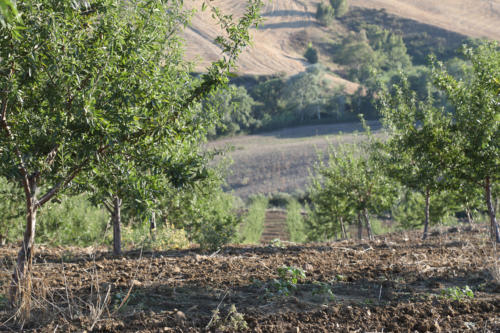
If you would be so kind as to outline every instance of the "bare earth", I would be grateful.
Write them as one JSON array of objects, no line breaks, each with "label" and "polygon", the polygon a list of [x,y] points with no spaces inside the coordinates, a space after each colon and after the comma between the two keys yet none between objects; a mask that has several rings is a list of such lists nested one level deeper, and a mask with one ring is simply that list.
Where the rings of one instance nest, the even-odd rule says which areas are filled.
[{"label": "bare earth", "polygon": [[[362,332],[498,332],[500,328],[500,290],[497,254],[486,233],[486,226],[472,229],[446,229],[434,233],[426,242],[419,239],[420,231],[382,236],[371,242],[346,241],[320,244],[292,245],[283,248],[268,246],[251,247],[229,246],[214,254],[202,253],[197,249],[161,252],[129,252],[122,258],[114,258],[105,252],[96,252],[88,249],[40,248],[34,264],[32,315],[23,325],[16,323],[4,300],[0,304],[0,331],[51,332],[207,332]],[[284,265],[305,269],[305,276],[288,295],[279,292],[274,279],[279,279],[276,270]],[[0,276],[1,294],[7,294],[10,274],[17,249],[5,247],[0,249],[3,264]],[[474,298],[462,297],[455,300],[441,295],[449,288],[465,289],[467,285],[473,292]],[[236,309],[230,314],[232,304]],[[334,295],[326,293],[329,288]]]},{"label": "bare earth", "polygon": [[[295,127],[265,133],[258,135],[249,135],[217,140],[209,143],[208,147],[217,148],[234,147],[227,155],[235,162],[230,167],[227,179],[228,189],[233,190],[235,195],[245,198],[252,194],[265,193],[304,191],[314,164],[319,158],[318,154],[323,153],[326,159],[329,146],[341,143],[353,143],[363,139],[363,135],[358,135],[356,131],[362,131],[361,123],[344,123],[335,124]],[[374,133],[378,133],[381,125],[377,122],[368,122]]]}]

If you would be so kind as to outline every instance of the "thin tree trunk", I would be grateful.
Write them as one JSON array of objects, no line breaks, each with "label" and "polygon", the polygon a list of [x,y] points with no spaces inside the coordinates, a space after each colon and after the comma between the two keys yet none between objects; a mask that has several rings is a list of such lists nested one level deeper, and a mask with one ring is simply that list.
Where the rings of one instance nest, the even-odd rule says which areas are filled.
[{"label": "thin tree trunk", "polygon": [[155,212],[152,212],[150,222],[150,235],[153,241],[157,240],[156,239],[156,223]]},{"label": "thin tree trunk", "polygon": [[485,182],[485,193],[486,201],[488,209],[488,213],[490,218],[490,222],[491,234],[492,239],[496,240],[497,243],[500,243],[500,233],[498,224],[496,220],[495,210],[493,206],[492,198],[491,193],[491,184],[490,177],[486,177]]},{"label": "thin tree trunk", "polygon": [[425,217],[424,230],[422,239],[424,240],[428,237],[428,233],[430,214],[430,190],[428,189],[426,189],[425,196]]},{"label": "thin tree trunk", "polygon": [[362,238],[362,232],[363,228],[362,224],[361,217],[360,213],[358,213],[358,239],[361,240]]},{"label": "thin tree trunk", "polygon": [[340,217],[340,222],[342,235],[343,239],[347,239],[347,236],[345,228],[344,222],[342,217]]},{"label": "thin tree trunk", "polygon": [[31,279],[30,274],[34,252],[36,221],[36,215],[37,211],[35,207],[36,201],[36,192],[37,188],[35,180],[29,180],[31,196],[26,199],[27,215],[26,226],[23,240],[21,248],[18,254],[17,260],[12,277],[10,293],[10,302],[12,307],[16,306],[16,301],[21,302],[20,305],[23,305],[23,310],[25,315],[29,315],[29,309],[31,293]]},{"label": "thin tree trunk", "polygon": [[363,209],[365,210],[363,211],[365,220],[366,226],[367,231],[369,240],[373,240],[373,234],[370,219],[369,221],[369,217],[367,209]]},{"label": "thin tree trunk", "polygon": [[465,210],[467,218],[467,221],[469,225],[472,225],[473,224],[473,220],[471,211],[467,203]]},{"label": "thin tree trunk", "polygon": [[112,216],[113,226],[113,254],[117,256],[121,256],[121,206],[122,200],[117,196],[113,196],[113,212]]}]

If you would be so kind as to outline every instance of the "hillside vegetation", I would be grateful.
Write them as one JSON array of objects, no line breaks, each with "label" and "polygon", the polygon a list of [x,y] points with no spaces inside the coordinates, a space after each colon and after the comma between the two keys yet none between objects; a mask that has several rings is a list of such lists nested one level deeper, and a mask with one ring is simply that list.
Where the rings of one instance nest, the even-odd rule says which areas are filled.
[{"label": "hillside vegetation", "polygon": [[[330,28],[323,27],[315,19],[316,8],[320,1],[316,0],[275,0],[266,2],[262,12],[264,20],[260,27],[252,29],[253,47],[244,52],[238,62],[238,70],[239,74],[266,75],[278,73],[294,74],[304,71],[307,64],[303,56],[308,41],[327,41],[346,34],[349,30],[342,24],[336,23]],[[424,1],[400,0],[350,0],[351,11],[363,9],[367,15],[373,17],[379,15],[381,10],[388,14],[407,19],[404,24],[411,29],[426,27],[428,31],[435,30],[443,30],[468,37],[500,40],[500,30],[497,25],[500,20],[500,1],[494,0],[470,1],[464,0]],[[196,12],[192,20],[192,25],[185,33],[187,57],[197,61],[197,71],[203,71],[211,61],[216,60],[222,51],[212,42],[220,32],[213,24],[209,10]],[[227,13],[243,13],[245,3],[237,0],[225,1],[217,0],[212,2]],[[336,83],[345,85],[351,91],[355,90],[356,86],[336,76]],[[186,4],[194,8],[200,8],[200,0]],[[334,67],[334,62],[329,64]]]}]

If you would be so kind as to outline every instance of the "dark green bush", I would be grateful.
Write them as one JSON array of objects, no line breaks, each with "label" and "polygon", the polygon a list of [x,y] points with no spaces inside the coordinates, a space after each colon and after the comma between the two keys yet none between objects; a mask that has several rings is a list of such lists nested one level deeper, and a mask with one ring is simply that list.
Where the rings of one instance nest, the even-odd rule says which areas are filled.
[{"label": "dark green bush", "polygon": [[333,7],[328,4],[322,2],[318,4],[316,14],[316,18],[321,25],[325,26],[329,26],[334,21],[335,17],[335,11]]},{"label": "dark green bush", "polygon": [[308,61],[309,63],[314,64],[318,63],[319,57],[318,52],[319,51],[315,48],[310,44],[306,50],[304,56]]}]

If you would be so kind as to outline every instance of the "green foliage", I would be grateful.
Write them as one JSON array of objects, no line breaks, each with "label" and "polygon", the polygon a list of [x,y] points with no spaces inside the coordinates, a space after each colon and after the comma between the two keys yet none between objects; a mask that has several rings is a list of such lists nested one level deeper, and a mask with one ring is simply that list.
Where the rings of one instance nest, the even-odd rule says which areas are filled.
[{"label": "green foliage", "polygon": [[39,218],[37,238],[39,242],[52,245],[68,245],[87,246],[95,244],[102,244],[104,241],[104,235],[109,219],[106,213],[103,209],[99,209],[92,205],[88,199],[88,195],[82,194],[82,195],[66,197],[66,196],[61,197],[60,202],[52,202],[48,204],[41,210]]},{"label": "green foliage", "polygon": [[307,118],[319,117],[323,97],[321,93],[321,80],[323,73],[320,67],[312,66],[305,72],[295,75],[289,79],[283,93],[283,95],[286,100],[286,109],[294,114],[297,120],[303,121]]},{"label": "green foliage", "polygon": [[[215,40],[224,53],[200,79],[191,75],[192,65],[183,60],[180,31],[187,26],[191,12],[183,9],[182,1],[137,1],[133,3],[112,0],[82,1],[44,1],[20,1],[17,6],[25,28],[17,37],[14,33],[16,27],[6,24],[0,28],[0,84],[2,110],[0,144],[0,175],[24,187],[27,221],[26,231],[19,262],[29,261],[33,250],[36,211],[75,183],[81,186],[71,186],[75,193],[88,190],[85,185],[93,186],[100,195],[121,195],[151,207],[156,203],[146,197],[166,183],[178,188],[205,174],[199,163],[205,159],[188,154],[184,160],[170,153],[178,148],[193,147],[193,143],[200,143],[206,128],[216,119],[215,115],[202,115],[196,103],[216,88],[227,83],[227,77],[238,56],[250,40],[248,29],[259,22],[260,0],[249,0],[246,12],[236,20],[212,6],[213,16],[221,27],[224,35]],[[49,234],[61,225],[48,210],[47,219],[39,229]],[[81,239],[55,237],[57,242],[88,242],[91,236],[84,233]],[[208,223],[221,217],[212,209],[202,214]],[[72,217],[76,228],[82,228],[81,216]],[[224,224],[237,224],[236,219],[222,219]],[[99,235],[97,224],[93,231]],[[89,213],[83,205],[80,210]]]},{"label": "green foliage", "polygon": [[318,295],[322,297],[324,302],[327,301],[332,301],[336,298],[335,297],[333,293],[332,287],[329,283],[316,281],[314,283],[315,287],[313,290],[312,294],[314,295]]},{"label": "green foliage", "polygon": [[313,44],[309,44],[308,49],[307,47],[305,54],[304,52],[304,57],[306,58],[309,63],[314,64],[318,63],[319,58],[318,54],[318,50],[311,45]]},{"label": "green foliage", "polygon": [[213,310],[213,314],[211,319],[209,323],[207,324],[206,329],[214,329],[218,332],[227,332],[244,331],[248,330],[248,325],[244,318],[244,315],[238,312],[235,305],[231,304],[227,313],[225,316],[221,315],[219,308]]},{"label": "green foliage", "polygon": [[500,88],[500,52],[496,43],[483,43],[476,49],[465,48],[463,52],[467,60],[471,61],[471,71],[466,81],[455,78],[447,72],[443,64],[433,63],[433,76],[436,86],[446,94],[454,109],[453,119],[456,128],[454,135],[455,144],[460,145],[463,159],[461,160],[462,168],[456,169],[462,171],[459,178],[470,179],[478,182],[488,177],[498,179],[498,166],[500,162],[500,98],[499,94]]},{"label": "green foliage", "polygon": [[273,279],[270,292],[276,295],[283,296],[288,296],[294,293],[297,289],[297,285],[300,281],[305,279],[306,277],[305,271],[299,268],[291,266],[282,266],[277,269],[278,279]]},{"label": "green foliage", "polygon": [[20,32],[23,28],[23,24],[21,16],[17,10],[16,1],[8,0],[0,0],[0,25],[2,29],[8,29],[12,35],[13,38],[20,38]]},{"label": "green foliage", "polygon": [[239,238],[241,243],[248,244],[254,244],[259,243],[264,228],[264,224],[268,203],[268,199],[263,196],[257,196],[252,198],[247,213],[243,216],[243,220],[239,232]]},{"label": "green foliage", "polygon": [[[423,194],[406,188],[402,192],[392,208],[391,213],[398,226],[404,229],[414,229],[422,225],[425,220],[425,198]],[[431,195],[430,200],[431,203],[429,211],[429,221],[430,225],[444,224],[448,224],[453,220],[455,220],[454,215],[461,208],[456,200],[454,200],[453,193],[448,191],[440,191]]]},{"label": "green foliage", "polygon": [[259,126],[259,122],[254,118],[253,109],[255,102],[251,96],[249,96],[246,90],[243,86],[238,87],[234,85],[230,85],[229,87],[220,89],[206,98],[203,104],[203,108],[204,112],[209,112],[214,109],[218,116],[217,124],[212,128],[209,134],[212,136],[219,135],[233,135]]},{"label": "green foliage", "polygon": [[237,214],[239,204],[232,195],[224,193],[221,188],[222,180],[221,174],[219,170],[211,170],[211,174],[201,181],[178,188],[171,187],[166,189],[160,199],[161,215],[163,219],[170,222],[175,228],[185,230],[187,236],[190,240],[198,243],[202,249],[215,250],[233,240],[236,234],[236,227],[241,222]]},{"label": "green foliage", "polygon": [[326,26],[330,26],[334,20],[335,18],[335,9],[330,5],[323,2],[322,2],[317,5],[316,18],[321,25]]},{"label": "green foliage", "polygon": [[283,192],[278,192],[268,195],[269,199],[268,206],[271,207],[277,207],[286,209],[290,202],[294,200],[294,199],[291,194]]},{"label": "green foliage", "polygon": [[10,241],[15,241],[21,234],[22,227],[24,220],[24,214],[23,195],[20,189],[14,184],[7,181],[8,180],[0,176],[0,245]]},{"label": "green foliage", "polygon": [[302,207],[299,202],[295,200],[291,200],[287,206],[287,217],[286,219],[287,229],[290,236],[290,241],[295,242],[301,243],[306,241],[305,223],[302,214]]},{"label": "green foliage", "polygon": [[[141,248],[158,251],[164,251],[172,249],[178,249],[187,248],[190,244],[188,236],[184,230],[175,228],[167,222],[162,221],[154,232],[154,236],[150,234],[150,227],[148,221],[143,221],[143,223],[136,223],[127,225],[122,228],[122,242],[124,247],[134,249]],[[113,239],[107,239],[107,243],[111,243]]]},{"label": "green foliage", "polygon": [[471,290],[469,286],[465,286],[463,289],[458,287],[451,287],[441,290],[441,296],[455,301],[463,301],[468,298],[469,299],[470,299],[474,298],[474,294],[472,290]]},{"label": "green foliage", "polygon": [[394,186],[385,175],[378,161],[378,152],[370,136],[369,143],[361,147],[352,145],[343,145],[335,147],[330,147],[328,162],[324,163],[321,157],[315,166],[311,181],[310,194],[312,205],[312,214],[308,220],[308,236],[310,240],[324,240],[333,238],[342,232],[342,225],[346,226],[355,222],[356,217],[364,216],[368,225],[368,214],[379,213],[389,210],[394,197]]},{"label": "green foliage", "polygon": [[343,17],[349,10],[349,5],[347,0],[330,0],[331,7],[333,7],[335,11],[335,16],[339,18],[339,17]]}]

